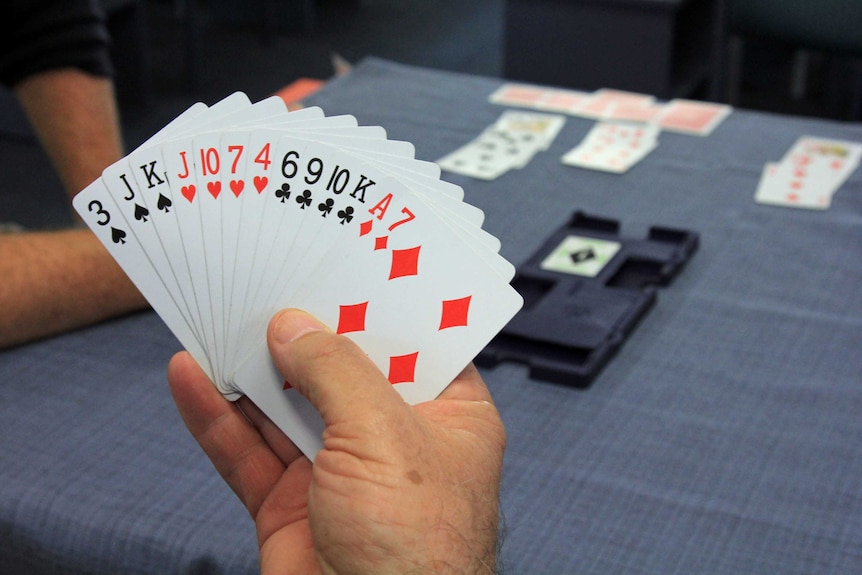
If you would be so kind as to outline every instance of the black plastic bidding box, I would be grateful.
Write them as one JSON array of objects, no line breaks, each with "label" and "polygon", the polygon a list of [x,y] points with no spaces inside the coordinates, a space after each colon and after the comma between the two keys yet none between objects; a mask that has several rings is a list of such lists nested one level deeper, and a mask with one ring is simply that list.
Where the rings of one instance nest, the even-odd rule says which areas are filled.
[{"label": "black plastic bidding box", "polygon": [[582,387],[589,385],[656,301],[658,288],[669,284],[698,248],[699,238],[696,232],[652,226],[646,238],[620,237],[618,221],[596,217],[577,211],[568,222],[555,231],[518,271],[512,283],[525,299],[524,307],[476,358],[476,365],[491,367],[503,361],[513,361],[528,364],[531,378]]}]

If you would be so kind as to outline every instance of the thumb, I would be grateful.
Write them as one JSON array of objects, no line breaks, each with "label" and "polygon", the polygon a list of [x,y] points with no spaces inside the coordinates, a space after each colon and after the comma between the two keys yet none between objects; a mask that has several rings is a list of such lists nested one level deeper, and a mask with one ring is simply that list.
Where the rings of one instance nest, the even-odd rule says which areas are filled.
[{"label": "thumb", "polygon": [[289,383],[308,399],[321,415],[327,427],[344,421],[386,421],[385,412],[405,410],[406,404],[389,382],[363,351],[347,337],[335,334],[314,317],[300,310],[288,309],[280,312],[270,321],[267,337],[270,352],[277,369]]}]

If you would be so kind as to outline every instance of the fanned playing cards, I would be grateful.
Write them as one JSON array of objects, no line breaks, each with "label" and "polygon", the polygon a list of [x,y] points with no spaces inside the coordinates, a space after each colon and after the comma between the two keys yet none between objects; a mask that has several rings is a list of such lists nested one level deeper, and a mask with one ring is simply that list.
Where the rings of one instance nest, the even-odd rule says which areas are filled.
[{"label": "fanned playing cards", "polygon": [[409,404],[434,399],[521,308],[523,300],[509,284],[516,270],[499,253],[500,241],[482,229],[483,212],[463,201],[463,189],[441,180],[438,165],[415,159],[411,143],[388,140],[383,127],[359,126],[353,116],[326,116],[318,107],[289,112],[277,96],[253,104],[243,93],[236,93],[212,106],[196,103],[125,158],[107,168],[99,179],[75,196],[74,207],[186,349],[229,400],[246,394],[312,459],[320,448],[323,425],[318,413],[275,370],[265,342],[267,323],[280,308],[293,307],[311,312],[333,330],[356,341]]}]

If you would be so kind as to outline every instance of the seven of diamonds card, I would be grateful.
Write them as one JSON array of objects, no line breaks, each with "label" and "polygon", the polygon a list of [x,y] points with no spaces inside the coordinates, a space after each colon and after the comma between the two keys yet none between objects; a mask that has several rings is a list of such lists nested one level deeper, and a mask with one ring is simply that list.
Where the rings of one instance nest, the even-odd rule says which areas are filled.
[{"label": "seven of diamonds card", "polygon": [[304,399],[278,376],[266,351],[266,324],[279,309],[296,306],[315,315],[335,331],[354,340],[410,404],[434,399],[519,310],[523,299],[509,284],[515,268],[498,254],[500,242],[482,229],[483,212],[464,202],[461,188],[440,180],[439,166],[415,159],[410,143],[388,140],[382,127],[359,126],[352,116],[326,117],[318,107],[289,112],[278,97],[254,103],[238,92],[213,105],[195,104],[77,195],[72,204],[158,314],[228,399],[248,395],[311,458],[320,449],[321,420]]}]

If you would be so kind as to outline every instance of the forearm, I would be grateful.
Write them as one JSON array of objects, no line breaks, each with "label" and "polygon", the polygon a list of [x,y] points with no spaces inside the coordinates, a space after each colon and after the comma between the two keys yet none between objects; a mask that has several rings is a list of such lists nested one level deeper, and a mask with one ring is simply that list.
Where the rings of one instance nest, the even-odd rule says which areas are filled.
[{"label": "forearm", "polygon": [[99,176],[104,168],[121,158],[123,154],[123,148],[113,87],[110,79],[91,75],[73,68],[67,68],[41,73],[26,79],[15,86],[15,92],[49,157],[57,170],[70,198]]},{"label": "forearm", "polygon": [[0,234],[0,348],[6,347],[76,328],[144,307],[145,300],[103,247],[89,230],[67,230],[69,231],[11,234]]}]

